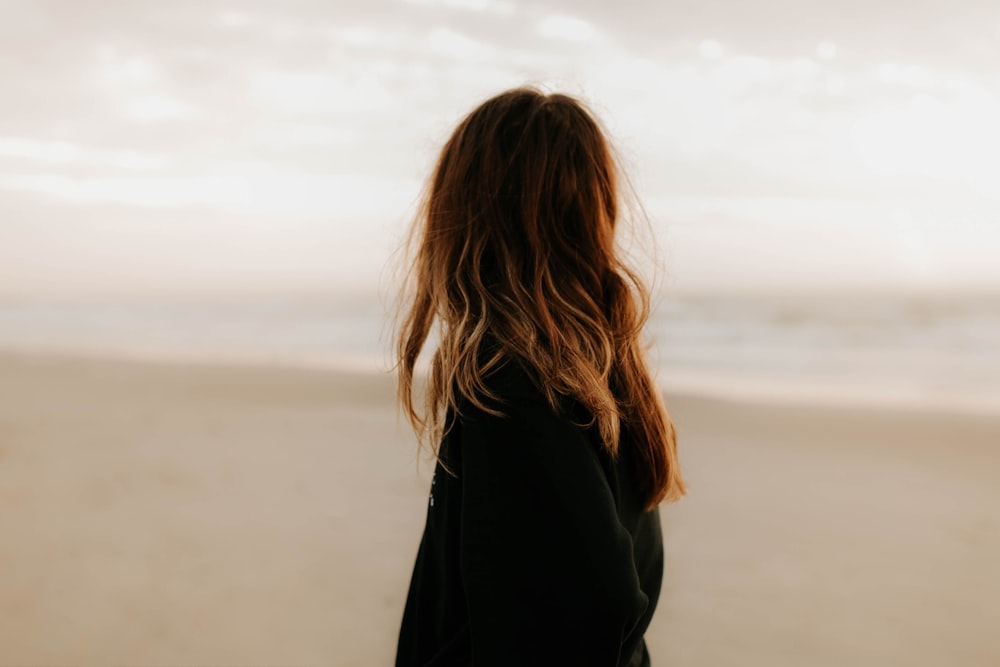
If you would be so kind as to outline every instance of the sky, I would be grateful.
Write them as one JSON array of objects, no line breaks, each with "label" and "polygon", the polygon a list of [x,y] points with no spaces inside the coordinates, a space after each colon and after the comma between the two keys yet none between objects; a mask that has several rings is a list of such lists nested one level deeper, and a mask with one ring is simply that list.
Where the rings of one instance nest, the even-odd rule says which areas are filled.
[{"label": "sky", "polygon": [[0,0],[0,297],[375,290],[391,283],[391,267],[436,153],[460,118],[488,96],[524,82],[578,95],[601,117],[646,210],[659,250],[659,283],[676,292],[1000,290],[1000,7],[994,0],[911,3],[900,0],[751,0],[650,2],[469,0],[264,1]]}]

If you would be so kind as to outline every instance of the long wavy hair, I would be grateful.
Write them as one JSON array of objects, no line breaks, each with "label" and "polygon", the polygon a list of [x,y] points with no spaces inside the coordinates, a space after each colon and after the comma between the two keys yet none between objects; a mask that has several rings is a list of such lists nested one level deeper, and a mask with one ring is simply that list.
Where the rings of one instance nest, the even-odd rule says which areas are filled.
[{"label": "long wavy hair", "polygon": [[[556,411],[562,395],[572,397],[584,408],[607,450],[617,458],[623,424],[636,453],[635,477],[647,510],[686,494],[678,460],[675,429],[647,365],[640,334],[650,309],[649,291],[635,271],[622,262],[615,246],[615,231],[620,217],[619,168],[599,123],[578,99],[562,94],[546,94],[532,88],[517,88],[488,99],[461,121],[444,146],[424,193],[409,242],[412,257],[395,335],[398,377],[398,401],[422,443],[430,442],[436,458],[450,408],[457,415],[462,397],[481,409],[494,412],[483,377],[507,360],[521,363]],[[432,332],[439,338],[426,381],[422,412],[415,405],[415,366]]]}]

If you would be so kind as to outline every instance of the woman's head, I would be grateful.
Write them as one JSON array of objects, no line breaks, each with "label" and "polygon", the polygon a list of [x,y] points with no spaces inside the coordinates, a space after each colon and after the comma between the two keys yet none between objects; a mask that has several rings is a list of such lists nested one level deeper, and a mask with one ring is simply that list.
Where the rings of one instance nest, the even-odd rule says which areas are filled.
[{"label": "woman's head", "polygon": [[[672,426],[646,367],[639,336],[648,311],[648,294],[641,281],[616,255],[615,231],[619,216],[619,179],[615,160],[598,122],[578,100],[568,96],[518,87],[487,100],[461,121],[443,148],[426,191],[412,239],[415,244],[407,308],[398,340],[401,403],[421,436],[440,437],[446,408],[457,408],[459,393],[483,409],[489,393],[482,380],[489,369],[506,360],[517,360],[529,371],[555,408],[560,394],[576,398],[589,412],[610,452],[617,453],[621,422],[627,424],[639,451],[648,450],[644,464],[649,504],[683,495]],[[413,407],[413,373],[416,360],[436,323],[440,341],[432,359],[423,417]]]},{"label": "woman's head", "polygon": [[[595,295],[601,287],[601,277],[611,268],[613,232],[617,209],[614,169],[608,147],[594,119],[573,99],[560,95],[545,95],[529,89],[516,89],[488,100],[462,122],[445,145],[434,173],[426,206],[425,248],[438,257],[428,266],[441,286],[499,289],[509,294],[531,289],[543,308],[547,305],[542,293],[547,279],[565,279]],[[457,290],[452,300],[460,301],[464,296]],[[542,327],[555,324],[546,317]]]}]

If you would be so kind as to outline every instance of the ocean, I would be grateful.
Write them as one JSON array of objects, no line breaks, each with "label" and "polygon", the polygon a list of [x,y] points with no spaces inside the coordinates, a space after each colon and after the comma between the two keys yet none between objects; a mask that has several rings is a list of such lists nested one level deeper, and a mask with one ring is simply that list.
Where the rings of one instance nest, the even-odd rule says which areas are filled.
[{"label": "ocean", "polygon": [[[650,358],[661,385],[669,392],[692,393],[735,399],[927,409],[1000,414],[1000,296],[781,296],[669,297],[657,302],[646,331]],[[391,325],[386,305],[376,296],[310,295],[286,296],[0,301],[0,345],[1,349],[161,360],[270,364],[389,372]]]}]

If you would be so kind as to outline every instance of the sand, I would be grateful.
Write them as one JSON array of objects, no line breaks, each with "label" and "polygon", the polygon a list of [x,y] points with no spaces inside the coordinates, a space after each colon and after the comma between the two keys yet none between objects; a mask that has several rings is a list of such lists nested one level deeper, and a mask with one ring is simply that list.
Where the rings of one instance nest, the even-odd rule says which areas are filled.
[{"label": "sand", "polygon": [[[393,412],[391,377],[328,371],[4,355],[0,358],[0,665],[389,665],[424,515],[431,465],[417,466],[413,437]],[[668,395],[681,438],[681,457],[690,485],[689,498],[663,508],[667,562],[663,594],[647,639],[655,666],[1000,665],[1000,418],[727,402],[701,397]]]}]

